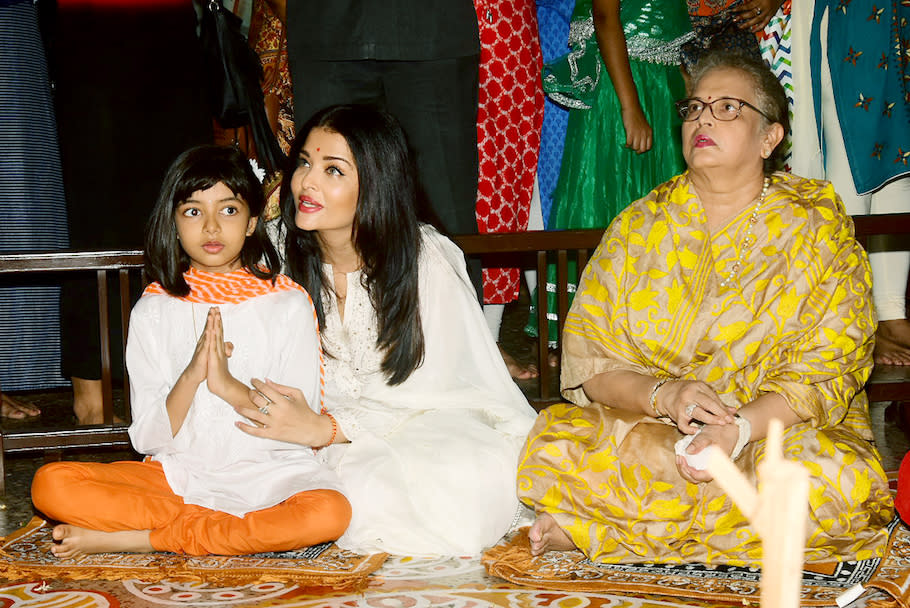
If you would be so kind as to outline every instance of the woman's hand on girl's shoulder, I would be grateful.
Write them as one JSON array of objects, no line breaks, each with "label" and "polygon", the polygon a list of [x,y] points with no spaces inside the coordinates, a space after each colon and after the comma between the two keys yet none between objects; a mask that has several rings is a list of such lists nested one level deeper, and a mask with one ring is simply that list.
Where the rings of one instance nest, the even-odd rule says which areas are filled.
[{"label": "woman's hand on girl's shoulder", "polygon": [[250,435],[313,447],[320,447],[326,443],[326,437],[322,437],[321,416],[312,410],[301,390],[276,383],[270,380],[252,379],[253,388],[250,392],[250,400],[256,408],[234,407],[236,411],[254,424],[236,422],[237,427]]}]

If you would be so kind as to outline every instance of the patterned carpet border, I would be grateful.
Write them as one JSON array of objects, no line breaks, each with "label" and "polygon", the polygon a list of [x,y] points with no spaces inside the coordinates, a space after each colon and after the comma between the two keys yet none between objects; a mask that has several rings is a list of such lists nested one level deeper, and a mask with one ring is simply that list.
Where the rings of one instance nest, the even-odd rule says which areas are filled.
[{"label": "patterned carpet border", "polygon": [[[526,527],[487,551],[483,557],[483,563],[489,574],[519,585],[541,589],[634,595],[649,594],[744,605],[759,605],[761,569],[697,564],[662,565],[658,564],[619,565],[591,563],[580,551],[563,552],[552,551],[537,557],[531,556]],[[857,583],[882,590],[893,598],[895,607],[910,608],[910,529],[894,521],[886,558],[849,562],[808,565],[804,573],[801,606],[836,606],[836,598]]]},{"label": "patterned carpet border", "polygon": [[278,582],[343,589],[364,589],[369,575],[378,569],[387,558],[387,554],[360,555],[344,550],[331,543],[296,551],[239,556],[212,556],[196,557],[165,553],[138,554],[134,553],[96,554],[74,559],[58,559],[52,553],[52,529],[44,519],[34,517],[27,525],[0,540],[0,578],[11,580],[38,579],[91,580],[117,580],[138,579],[151,582],[163,580],[200,581],[213,584],[232,585]]}]

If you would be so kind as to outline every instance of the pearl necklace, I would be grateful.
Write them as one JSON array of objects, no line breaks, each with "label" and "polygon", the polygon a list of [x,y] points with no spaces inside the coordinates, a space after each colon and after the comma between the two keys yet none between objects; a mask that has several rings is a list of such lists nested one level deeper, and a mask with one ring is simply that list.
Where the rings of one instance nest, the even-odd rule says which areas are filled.
[{"label": "pearl necklace", "polygon": [[742,246],[730,272],[727,277],[720,282],[720,287],[725,288],[729,286],[733,280],[739,274],[747,249],[751,248],[755,241],[753,234],[753,228],[758,220],[758,215],[765,201],[770,182],[769,178],[765,176],[762,190],[759,199],[752,212],[746,234],[743,239]]}]

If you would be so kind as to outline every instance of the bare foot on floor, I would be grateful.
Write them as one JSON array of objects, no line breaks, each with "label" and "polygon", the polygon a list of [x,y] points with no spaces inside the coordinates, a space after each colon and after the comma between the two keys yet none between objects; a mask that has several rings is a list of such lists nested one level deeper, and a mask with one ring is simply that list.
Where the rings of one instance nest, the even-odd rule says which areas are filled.
[{"label": "bare foot on floor", "polygon": [[23,419],[29,417],[34,417],[41,414],[40,409],[28,403],[17,400],[7,394],[0,394],[0,417],[12,419]]},{"label": "bare foot on floor", "polygon": [[512,378],[522,380],[535,378],[539,376],[538,370],[535,364],[522,365],[511,355],[505,351],[500,344],[499,349],[505,363]]},{"label": "bare foot on floor", "polygon": [[79,425],[90,425],[103,423],[103,411],[102,407],[103,399],[102,384],[100,380],[71,377],[74,397],[73,409]]},{"label": "bare foot on floor", "polygon": [[906,319],[890,319],[892,320],[880,321],[877,330],[877,336],[881,336],[890,340],[904,347],[910,348],[910,320]]},{"label": "bare foot on floor", "polygon": [[555,519],[549,513],[541,513],[533,523],[528,533],[532,555],[537,556],[552,550],[565,551],[578,549],[575,544],[564,530],[560,528]]},{"label": "bare foot on floor", "polygon": [[560,356],[558,352],[553,350],[550,350],[547,357],[548,365],[552,368],[557,368],[560,364]]},{"label": "bare foot on floor", "polygon": [[[84,379],[76,377],[72,377],[74,399],[73,404],[73,411],[79,425],[99,425],[104,423],[103,406],[103,395],[102,382],[98,380]],[[116,425],[124,421],[115,415],[113,421]]]},{"label": "bare foot on floor", "polygon": [[892,324],[908,324],[907,320],[895,320],[881,322],[875,337],[875,345],[873,353],[873,359],[876,364],[893,365],[910,365],[910,342],[906,343],[899,339],[894,338],[901,335],[901,331],[889,331],[894,328]]},{"label": "bare foot on floor", "polygon": [[52,533],[53,537],[57,543],[52,547],[52,551],[55,556],[62,559],[77,558],[88,554],[114,552],[124,552],[147,553],[155,550],[150,543],[150,530],[132,530],[109,532],[87,529],[72,525],[61,524],[54,527]]}]

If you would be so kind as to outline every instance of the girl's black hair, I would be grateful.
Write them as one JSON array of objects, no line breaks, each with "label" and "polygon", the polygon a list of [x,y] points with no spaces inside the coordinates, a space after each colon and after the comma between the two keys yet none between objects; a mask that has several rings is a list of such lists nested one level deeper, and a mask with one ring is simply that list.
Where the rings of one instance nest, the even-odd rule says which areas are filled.
[{"label": "girl's black hair", "polygon": [[382,368],[389,384],[396,385],[406,380],[422,363],[425,351],[418,301],[418,261],[420,245],[420,229],[416,214],[417,194],[416,172],[404,132],[396,119],[387,112],[366,105],[337,105],[320,110],[305,123],[292,144],[281,188],[282,216],[286,231],[286,261],[290,276],[307,289],[314,301],[320,326],[325,326],[324,297],[331,292],[322,267],[323,256],[317,231],[300,230],[295,223],[296,205],[291,188],[292,176],[298,165],[302,147],[312,129],[321,128],[342,135],[353,155],[359,179],[359,190],[352,234],[353,245],[362,263],[362,283],[377,314],[379,324],[377,345],[384,353]]},{"label": "girl's black hair", "polygon": [[[248,205],[251,217],[259,217],[265,206],[264,192],[245,155],[235,148],[212,145],[202,145],[188,149],[177,157],[166,173],[158,198],[148,221],[145,242],[145,269],[150,280],[159,282],[169,294],[179,297],[189,295],[190,289],[183,276],[190,266],[190,259],[178,241],[175,219],[175,209],[195,192],[205,190],[221,182]],[[260,279],[274,279],[280,267],[279,255],[267,235],[264,221],[260,218],[253,233],[246,238],[240,255],[242,267]]]}]

